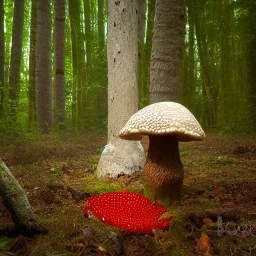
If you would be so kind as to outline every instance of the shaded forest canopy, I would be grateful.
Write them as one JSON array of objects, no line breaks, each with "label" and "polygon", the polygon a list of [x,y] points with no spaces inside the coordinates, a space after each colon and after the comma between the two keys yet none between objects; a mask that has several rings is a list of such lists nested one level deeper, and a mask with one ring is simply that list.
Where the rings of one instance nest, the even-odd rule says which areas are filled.
[{"label": "shaded forest canopy", "polygon": [[[186,32],[182,71],[182,93],[180,101],[191,110],[205,129],[213,131],[240,132],[252,131],[255,127],[256,121],[256,77],[255,73],[256,59],[256,4],[254,0],[245,1],[241,0],[231,1],[191,0],[186,2]],[[64,16],[57,17],[59,7],[52,1],[47,1],[49,5],[50,43],[49,54],[51,62],[50,74],[51,82],[51,87],[48,101],[54,102],[52,108],[55,117],[54,122],[56,128],[67,128],[72,130],[95,129],[105,130],[107,126],[107,107],[108,103],[107,88],[107,52],[106,48],[107,32],[107,1],[103,0],[54,1],[64,4]],[[0,106],[0,131],[10,130],[11,125],[16,129],[35,131],[37,119],[36,113],[35,94],[36,72],[32,72],[34,67],[35,57],[35,46],[37,38],[36,30],[38,25],[36,6],[37,1],[21,1],[4,0],[0,2]],[[143,107],[149,103],[149,71],[154,11],[154,0],[147,0],[144,9],[140,10],[144,26],[139,26],[139,72],[138,76],[139,84],[139,106]],[[60,19],[64,21],[65,42],[64,61],[65,65],[63,70],[56,66],[56,58],[55,44],[58,39],[58,30],[55,26]],[[65,118],[61,120],[56,119],[57,114],[55,98],[61,94],[53,88],[58,74],[64,76],[65,108]],[[17,35],[19,30],[22,45],[20,55],[11,48],[20,40]],[[12,62],[12,53],[19,57],[20,64],[18,68],[19,76],[15,76],[14,68],[18,60]],[[21,8],[22,2],[24,6],[24,16]]]}]

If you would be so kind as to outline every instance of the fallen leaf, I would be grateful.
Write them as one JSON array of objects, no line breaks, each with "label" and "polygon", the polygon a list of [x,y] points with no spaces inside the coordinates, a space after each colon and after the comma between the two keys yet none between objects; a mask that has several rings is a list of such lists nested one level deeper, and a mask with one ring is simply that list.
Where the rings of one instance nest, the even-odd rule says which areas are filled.
[{"label": "fallen leaf", "polygon": [[203,221],[205,225],[208,229],[213,227],[214,223],[213,222],[210,218],[204,218]]},{"label": "fallen leaf", "polygon": [[213,254],[210,240],[208,236],[205,232],[202,232],[201,236],[197,243],[196,249],[196,253],[204,256],[213,256]]},{"label": "fallen leaf", "polygon": [[217,195],[223,190],[223,187],[219,187],[221,186],[218,187],[213,190],[213,192],[216,196]]}]

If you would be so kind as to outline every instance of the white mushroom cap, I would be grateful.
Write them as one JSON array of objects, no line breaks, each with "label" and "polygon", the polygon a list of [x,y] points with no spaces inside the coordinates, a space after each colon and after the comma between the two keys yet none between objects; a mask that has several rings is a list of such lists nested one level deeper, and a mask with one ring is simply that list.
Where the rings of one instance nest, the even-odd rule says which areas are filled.
[{"label": "white mushroom cap", "polygon": [[150,105],[140,110],[131,117],[126,124],[121,130],[119,134],[120,138],[128,140],[141,140],[143,135],[177,135],[179,141],[183,141],[202,140],[205,138],[205,133],[196,119],[190,111],[179,103],[171,102],[158,102]]}]

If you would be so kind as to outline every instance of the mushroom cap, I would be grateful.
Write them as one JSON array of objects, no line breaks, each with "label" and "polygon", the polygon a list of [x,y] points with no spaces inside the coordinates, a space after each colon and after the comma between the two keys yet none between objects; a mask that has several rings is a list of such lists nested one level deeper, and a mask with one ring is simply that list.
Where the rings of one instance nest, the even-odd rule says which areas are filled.
[{"label": "mushroom cap", "polygon": [[141,140],[143,135],[177,135],[179,141],[184,141],[202,140],[205,138],[205,134],[202,128],[192,113],[185,107],[178,103],[174,102],[159,102],[147,106],[136,113],[129,119],[125,125],[121,130],[119,134],[120,138],[128,140]]}]

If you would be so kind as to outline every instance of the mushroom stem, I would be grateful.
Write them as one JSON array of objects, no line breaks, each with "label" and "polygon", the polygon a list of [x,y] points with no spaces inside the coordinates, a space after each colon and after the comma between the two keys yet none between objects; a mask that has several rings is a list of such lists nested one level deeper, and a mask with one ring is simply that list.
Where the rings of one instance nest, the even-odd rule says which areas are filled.
[{"label": "mushroom stem", "polygon": [[145,194],[149,197],[154,200],[158,200],[162,203],[166,205],[170,205],[179,198],[183,181],[184,173],[182,164],[180,158],[178,143],[178,139],[176,135],[159,136],[155,135],[149,135],[149,148],[146,163],[144,168],[142,172],[145,188]]}]

